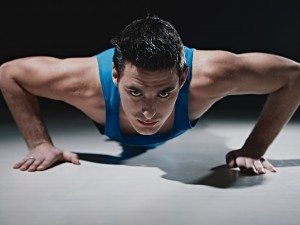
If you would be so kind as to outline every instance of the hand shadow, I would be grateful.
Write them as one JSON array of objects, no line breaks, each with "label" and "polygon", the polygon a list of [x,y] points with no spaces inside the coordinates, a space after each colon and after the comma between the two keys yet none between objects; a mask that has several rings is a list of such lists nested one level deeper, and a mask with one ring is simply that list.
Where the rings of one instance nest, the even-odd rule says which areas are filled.
[{"label": "hand shadow", "polygon": [[[109,155],[99,154],[83,153],[73,152],[77,154],[78,154],[79,159],[82,160],[91,162],[104,164],[119,165],[124,165],[123,160],[129,159],[144,153],[148,150],[153,148],[143,148],[141,147],[124,145],[120,144],[122,146],[122,150],[123,150],[119,157]],[[70,163],[72,162],[68,162],[60,161],[61,162],[56,162],[51,165],[47,170],[65,163]],[[111,141],[113,140],[107,139],[105,140],[107,141]]]}]

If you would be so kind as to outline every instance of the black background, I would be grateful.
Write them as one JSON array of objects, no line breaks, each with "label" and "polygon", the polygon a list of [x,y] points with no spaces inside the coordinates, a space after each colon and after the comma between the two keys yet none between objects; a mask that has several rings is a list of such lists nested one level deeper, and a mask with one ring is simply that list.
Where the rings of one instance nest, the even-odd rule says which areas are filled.
[{"label": "black background", "polygon": [[[193,1],[189,0],[181,1],[89,1],[85,0],[76,2],[66,1],[31,1],[15,2],[11,1],[1,4],[0,23],[0,63],[22,57],[44,55],[53,56],[61,58],[72,57],[82,57],[94,55],[111,46],[109,40],[134,19],[145,17],[147,13],[154,14],[171,22],[180,34],[185,45],[199,49],[212,50],[218,49],[230,51],[235,53],[252,52],[263,52],[277,54],[300,62],[300,1],[240,1]],[[230,96],[223,99],[213,106],[209,112],[223,115],[226,109],[232,115],[241,117],[253,112],[256,117],[261,110],[267,96],[247,95],[245,96]],[[62,102],[39,98],[41,106],[44,111],[54,107],[61,107],[62,111],[70,108]],[[10,114],[1,94],[0,97],[1,121],[9,120]],[[300,118],[299,109],[293,118]]]}]

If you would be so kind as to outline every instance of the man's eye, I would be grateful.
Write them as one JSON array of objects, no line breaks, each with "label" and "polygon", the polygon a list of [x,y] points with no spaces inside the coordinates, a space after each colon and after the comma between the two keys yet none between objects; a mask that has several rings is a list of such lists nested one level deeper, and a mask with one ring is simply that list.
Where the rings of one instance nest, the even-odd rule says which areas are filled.
[{"label": "man's eye", "polygon": [[131,92],[130,90],[130,94],[135,97],[138,97],[142,94],[137,91],[132,90]]},{"label": "man's eye", "polygon": [[167,92],[163,92],[158,95],[162,98],[166,98],[171,94]]}]

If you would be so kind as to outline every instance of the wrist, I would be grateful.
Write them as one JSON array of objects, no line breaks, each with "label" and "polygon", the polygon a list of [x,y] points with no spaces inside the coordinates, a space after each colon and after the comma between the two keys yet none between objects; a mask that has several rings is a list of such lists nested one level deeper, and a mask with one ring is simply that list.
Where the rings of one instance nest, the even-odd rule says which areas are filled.
[{"label": "wrist", "polygon": [[53,143],[48,141],[44,141],[42,142],[36,143],[30,147],[29,146],[29,151],[30,151],[37,148],[48,147],[54,147]]},{"label": "wrist", "polygon": [[259,148],[252,146],[245,146],[245,145],[240,149],[244,156],[245,155],[246,157],[250,157],[255,159],[259,159],[264,155],[265,151],[260,148]]}]

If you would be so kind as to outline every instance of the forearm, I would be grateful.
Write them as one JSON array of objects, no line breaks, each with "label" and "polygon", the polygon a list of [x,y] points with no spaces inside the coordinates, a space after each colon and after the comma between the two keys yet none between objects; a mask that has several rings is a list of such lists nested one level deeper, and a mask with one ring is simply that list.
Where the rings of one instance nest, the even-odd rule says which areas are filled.
[{"label": "forearm", "polygon": [[51,139],[40,116],[38,101],[37,97],[31,94],[21,87],[13,78],[6,75],[4,79],[1,80],[1,90],[8,107],[26,143],[29,150],[43,143],[48,143],[53,144]]},{"label": "forearm", "polygon": [[299,82],[285,86],[277,91],[270,94],[266,102],[262,112],[254,128],[250,134],[242,148],[254,157],[259,157],[264,155],[267,149],[285,125],[290,119],[299,106],[300,98],[300,93]]}]

